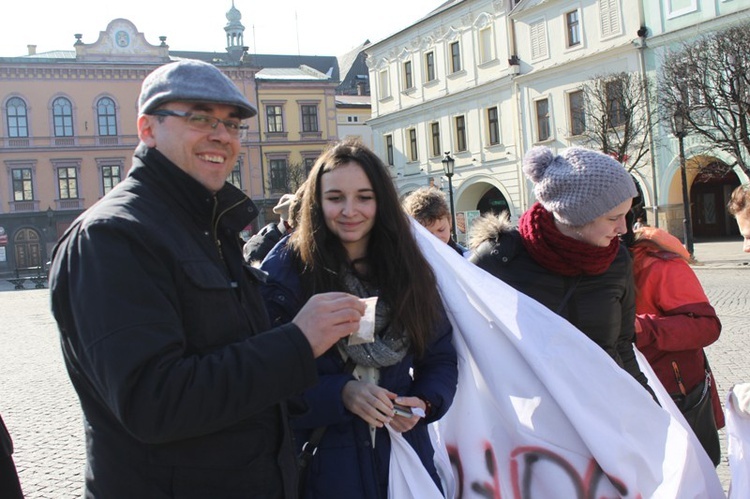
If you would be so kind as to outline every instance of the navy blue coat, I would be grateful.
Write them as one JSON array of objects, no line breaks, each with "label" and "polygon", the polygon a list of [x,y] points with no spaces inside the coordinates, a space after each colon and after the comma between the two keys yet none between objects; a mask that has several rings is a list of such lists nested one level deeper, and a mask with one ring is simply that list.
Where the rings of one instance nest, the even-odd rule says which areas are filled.
[{"label": "navy blue coat", "polygon": [[[291,421],[298,451],[307,440],[312,430],[320,426],[327,426],[326,432],[310,465],[304,497],[327,499],[342,498],[379,499],[387,497],[388,471],[390,456],[390,441],[387,429],[377,429],[375,447],[373,448],[368,424],[344,407],[341,394],[344,385],[354,377],[344,372],[344,362],[335,347],[317,359],[319,383],[302,394],[294,405],[298,408]],[[426,425],[442,417],[451,405],[457,384],[457,364],[456,353],[451,341],[452,329],[446,317],[422,359],[409,354],[400,362],[392,366],[381,368],[379,385],[403,396],[417,396],[431,403],[431,413],[411,430],[403,435],[417,453],[436,483],[440,484],[433,460],[433,450]],[[281,242],[266,256],[261,268],[270,274],[262,291],[273,325],[279,325],[291,320],[303,304],[301,285],[291,253]],[[409,375],[412,367],[414,379]]]}]

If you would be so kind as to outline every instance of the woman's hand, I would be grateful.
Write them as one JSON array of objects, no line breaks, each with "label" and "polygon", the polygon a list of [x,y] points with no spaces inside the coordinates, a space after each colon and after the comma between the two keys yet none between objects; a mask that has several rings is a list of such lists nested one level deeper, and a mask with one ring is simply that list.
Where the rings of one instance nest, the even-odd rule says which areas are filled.
[{"label": "woman's hand", "polygon": [[370,425],[376,427],[382,427],[393,419],[393,401],[397,395],[385,389],[374,384],[357,380],[353,380],[346,383],[342,391],[342,398],[344,405],[349,411],[358,416]]},{"label": "woman's hand", "polygon": [[[419,422],[420,416],[415,414],[409,417],[396,414],[390,422],[390,427],[397,432],[402,433],[409,431]],[[424,401],[417,397],[399,397],[394,400],[395,403],[403,406],[419,408],[426,412],[426,405]]]}]

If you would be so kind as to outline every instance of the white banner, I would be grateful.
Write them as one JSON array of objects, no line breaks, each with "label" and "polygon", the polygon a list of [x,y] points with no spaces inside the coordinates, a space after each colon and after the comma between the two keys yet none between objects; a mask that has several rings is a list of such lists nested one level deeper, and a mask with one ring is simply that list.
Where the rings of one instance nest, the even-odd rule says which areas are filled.
[{"label": "white banner", "polygon": [[748,394],[750,390],[750,384],[744,383],[733,387],[728,394],[725,405],[726,431],[728,442],[728,459],[731,472],[731,484],[729,495],[730,499],[745,499],[750,497],[750,456],[746,455],[750,452],[750,415],[736,406],[741,401],[747,402]]},{"label": "white banner", "polygon": [[[456,498],[665,498],[725,498],[721,485],[710,460],[681,419],[656,404],[649,394],[599,347],[562,318],[467,261],[414,222],[418,242],[435,272],[445,307],[454,326],[454,341],[459,357],[459,383],[451,411],[438,423],[439,437],[445,444],[452,468],[446,472],[448,481],[455,480]],[[391,490],[391,498],[431,497]],[[670,399],[664,404],[676,411]],[[418,470],[403,472],[407,477]]]}]

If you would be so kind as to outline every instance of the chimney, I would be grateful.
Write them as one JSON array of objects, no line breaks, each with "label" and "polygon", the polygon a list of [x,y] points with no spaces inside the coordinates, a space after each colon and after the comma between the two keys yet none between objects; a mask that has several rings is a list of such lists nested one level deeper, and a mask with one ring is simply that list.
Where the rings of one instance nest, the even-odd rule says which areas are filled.
[{"label": "chimney", "polygon": [[358,82],[357,85],[357,95],[360,96],[364,96],[365,94],[365,83],[363,82]]},{"label": "chimney", "polygon": [[36,55],[36,50],[37,46],[35,45],[29,44],[28,46],[27,44],[28,54],[29,55]]}]

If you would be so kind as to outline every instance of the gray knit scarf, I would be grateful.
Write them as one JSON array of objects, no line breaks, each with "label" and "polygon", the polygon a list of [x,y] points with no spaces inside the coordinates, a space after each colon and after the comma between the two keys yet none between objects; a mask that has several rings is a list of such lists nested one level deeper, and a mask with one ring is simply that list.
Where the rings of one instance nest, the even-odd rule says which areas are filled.
[{"label": "gray knit scarf", "polygon": [[[384,300],[378,300],[376,308],[375,331],[375,342],[348,346],[348,338],[342,338],[337,345],[358,365],[377,368],[394,365],[404,358],[411,344],[408,335],[403,331],[397,331],[392,328],[388,320],[390,309]],[[348,292],[361,298],[369,297],[378,295],[377,290],[364,283],[348,269],[342,272],[344,286]]]}]

